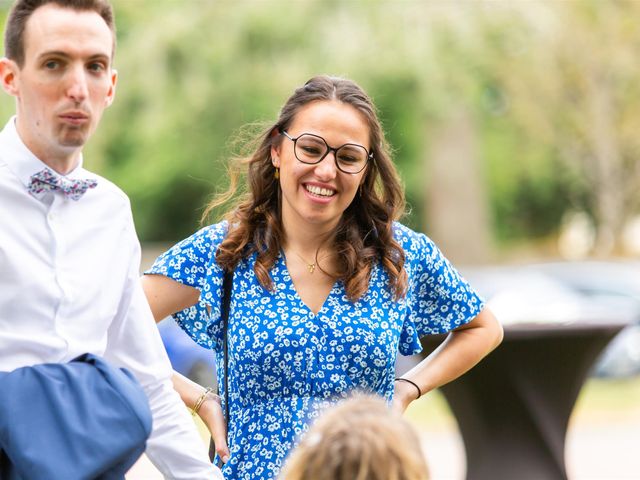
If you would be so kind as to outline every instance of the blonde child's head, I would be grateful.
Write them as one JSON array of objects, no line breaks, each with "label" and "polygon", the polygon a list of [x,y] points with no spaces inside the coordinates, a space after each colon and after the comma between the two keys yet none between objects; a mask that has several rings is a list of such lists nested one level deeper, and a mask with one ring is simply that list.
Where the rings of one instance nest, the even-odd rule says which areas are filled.
[{"label": "blonde child's head", "polygon": [[300,444],[291,454],[280,476],[280,480],[425,480],[429,478],[427,468],[417,435],[409,424],[399,414],[393,413],[381,398],[371,396],[358,395],[341,402],[328,409],[314,424],[302,439]]}]

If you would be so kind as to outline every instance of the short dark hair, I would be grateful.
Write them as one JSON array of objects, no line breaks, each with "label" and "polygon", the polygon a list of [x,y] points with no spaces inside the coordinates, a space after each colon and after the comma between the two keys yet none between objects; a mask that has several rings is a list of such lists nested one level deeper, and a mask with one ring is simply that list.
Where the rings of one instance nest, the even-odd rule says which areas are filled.
[{"label": "short dark hair", "polygon": [[6,57],[14,61],[21,67],[24,63],[25,58],[24,37],[25,26],[29,18],[36,9],[47,4],[54,4],[60,7],[80,11],[94,11],[101,16],[111,31],[113,36],[114,48],[115,50],[115,20],[113,10],[108,0],[17,0],[13,6],[6,22],[5,35],[5,51]]}]

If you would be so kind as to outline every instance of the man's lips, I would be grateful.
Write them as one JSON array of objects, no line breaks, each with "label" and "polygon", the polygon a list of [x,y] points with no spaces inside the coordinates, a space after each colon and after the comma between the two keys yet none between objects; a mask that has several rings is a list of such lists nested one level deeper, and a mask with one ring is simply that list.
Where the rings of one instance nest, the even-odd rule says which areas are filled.
[{"label": "man's lips", "polygon": [[89,120],[89,115],[83,112],[77,112],[66,112],[59,115],[59,118],[68,123],[76,125],[81,125],[87,123]]}]

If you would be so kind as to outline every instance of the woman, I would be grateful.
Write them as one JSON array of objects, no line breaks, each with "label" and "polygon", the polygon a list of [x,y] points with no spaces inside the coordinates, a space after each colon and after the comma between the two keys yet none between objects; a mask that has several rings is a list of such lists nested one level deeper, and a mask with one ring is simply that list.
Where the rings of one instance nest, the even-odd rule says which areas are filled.
[{"label": "woman", "polygon": [[323,413],[302,438],[300,444],[293,450],[280,475],[280,480],[429,480],[428,469],[416,433],[408,422],[395,412],[390,412],[386,405],[380,398],[367,395],[354,395],[353,397],[340,402]]},{"label": "woman", "polygon": [[[276,123],[265,131],[254,154],[248,159],[248,194],[227,214],[226,221],[204,228],[160,256],[143,281],[156,320],[171,314],[197,343],[215,350],[219,373],[223,373],[220,311],[223,271],[234,271],[228,329],[229,431],[227,447],[220,405],[191,383],[178,378],[175,384],[187,406],[197,405],[215,440],[218,453],[227,461],[223,471],[228,479],[275,479],[285,457],[321,406],[356,390],[383,395],[399,413],[418,397],[454,379],[472,367],[501,341],[502,328],[480,299],[425,235],[414,232],[396,222],[405,207],[402,190],[371,100],[353,81],[318,75],[296,90],[285,104]],[[442,345],[401,379],[393,380],[397,352],[407,355],[421,351],[420,335],[451,332]]]}]

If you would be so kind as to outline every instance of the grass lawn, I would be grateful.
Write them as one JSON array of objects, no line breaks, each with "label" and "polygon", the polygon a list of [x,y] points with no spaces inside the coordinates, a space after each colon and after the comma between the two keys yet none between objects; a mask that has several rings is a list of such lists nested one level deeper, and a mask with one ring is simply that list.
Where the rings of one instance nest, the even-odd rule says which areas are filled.
[{"label": "grass lawn", "polygon": [[[640,375],[627,379],[608,379],[592,378],[585,383],[576,403],[572,418],[572,422],[578,417],[582,420],[598,422],[640,416]],[[455,421],[442,394],[436,391],[413,403],[406,412],[406,416],[415,426],[419,430],[432,430],[447,429],[456,426]]]}]

